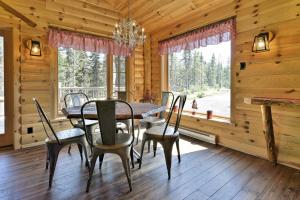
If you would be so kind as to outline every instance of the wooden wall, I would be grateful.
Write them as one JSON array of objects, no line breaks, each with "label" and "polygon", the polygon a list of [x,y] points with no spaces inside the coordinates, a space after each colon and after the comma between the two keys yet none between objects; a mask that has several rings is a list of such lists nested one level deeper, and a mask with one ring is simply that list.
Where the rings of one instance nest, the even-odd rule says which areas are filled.
[{"label": "wooden wall", "polygon": [[[19,32],[15,40],[20,41],[18,46],[13,47],[18,51],[18,56],[13,59],[17,62],[18,71],[15,72],[17,82],[17,86],[15,91],[16,97],[18,103],[15,107],[15,111],[14,115],[16,119],[14,140],[14,147],[17,149],[42,144],[46,136],[42,125],[39,121],[39,117],[33,103],[32,98],[38,99],[46,113],[53,123],[54,129],[58,131],[69,128],[71,127],[69,121],[63,118],[57,118],[56,109],[57,104],[55,101],[57,96],[56,92],[57,82],[57,50],[49,47],[47,43],[47,29],[40,27],[32,28],[18,20],[9,20],[0,17],[1,27],[12,27]],[[144,61],[143,46],[139,46],[134,52],[132,58],[134,64],[132,67],[133,77],[128,77],[132,80],[131,91],[134,94],[133,99],[137,101],[143,97],[144,87]],[[41,41],[43,48],[41,57],[30,56],[29,51],[26,47],[26,41],[30,39],[37,39]],[[28,133],[29,129],[32,129],[32,133]]]},{"label": "wooden wall", "polygon": [[[280,97],[289,98],[300,98],[300,0],[237,0],[230,2],[207,13],[200,13],[190,16],[151,34],[151,51],[152,79],[151,86],[153,94],[158,94],[161,90],[161,58],[158,54],[158,41],[180,33],[218,21],[232,16],[236,16],[237,24],[237,37],[233,43],[232,86],[232,123],[216,122],[190,116],[183,116],[181,125],[197,130],[214,134],[218,136],[218,143],[231,148],[261,157],[266,158],[266,145],[262,128],[262,120],[259,106],[247,105],[243,103],[243,97],[260,96]],[[274,107],[273,114],[276,144],[279,152],[278,162],[295,167],[300,168],[300,108]],[[257,54],[251,52],[252,43],[255,35],[262,31],[271,31],[275,34],[275,38],[270,45],[271,51]],[[240,62],[246,62],[246,70],[240,70]]]}]

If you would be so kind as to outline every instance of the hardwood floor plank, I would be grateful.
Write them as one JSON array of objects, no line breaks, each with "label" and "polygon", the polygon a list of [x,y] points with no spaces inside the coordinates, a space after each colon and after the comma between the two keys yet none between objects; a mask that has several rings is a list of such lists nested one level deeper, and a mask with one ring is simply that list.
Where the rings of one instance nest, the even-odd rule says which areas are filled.
[{"label": "hardwood floor plank", "polygon": [[48,190],[48,173],[45,169],[45,163],[46,147],[42,146],[14,151],[13,150],[0,152],[0,199],[32,200],[51,199],[115,199],[119,200],[128,199],[165,199],[179,199],[192,200],[223,199],[299,199],[300,176],[297,170],[280,165],[274,167],[267,161],[232,150],[183,137],[180,141],[181,145],[182,157],[181,163],[178,163],[176,149],[174,148],[172,160],[172,178],[168,181],[163,151],[160,146],[155,158],[152,153],[145,153],[141,170],[136,167],[132,172],[132,179],[133,191],[129,192],[127,180],[123,170],[122,164],[118,156],[109,154],[105,155],[104,162],[100,171],[96,162],[90,193],[85,192],[88,175],[88,170],[80,158],[77,147],[73,145],[71,154],[67,154],[67,148],[63,149],[60,153],[54,177],[52,190]]}]

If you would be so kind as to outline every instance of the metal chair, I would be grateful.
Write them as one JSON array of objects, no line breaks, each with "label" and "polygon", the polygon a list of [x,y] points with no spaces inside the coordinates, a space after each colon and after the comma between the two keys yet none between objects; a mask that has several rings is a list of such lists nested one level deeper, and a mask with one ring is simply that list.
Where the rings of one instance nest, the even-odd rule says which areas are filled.
[{"label": "metal chair", "polygon": [[[158,126],[163,124],[165,121],[164,114],[165,116],[165,111],[163,111],[159,113],[158,116],[151,116],[144,119],[140,120],[141,123],[145,125],[146,129],[148,129],[154,126]],[[163,106],[167,106],[168,103],[171,96],[171,103],[169,108],[173,108],[172,107],[174,100],[174,95],[172,92],[166,91],[162,91],[162,98],[161,105]],[[153,148],[154,156],[156,155],[157,144],[154,140],[153,144]],[[151,141],[148,141],[148,152],[150,152],[150,145]],[[139,138],[139,134],[138,137],[136,138]]]},{"label": "metal chair", "polygon": [[[130,164],[129,160],[131,156],[132,167],[134,167],[133,158],[133,145],[134,138],[133,115],[133,111],[131,107],[127,102],[119,100],[109,100],[103,101],[99,100],[97,101],[90,101],[84,104],[81,109],[81,113],[85,130],[86,138],[88,142],[92,148],[92,157],[90,163],[90,169],[89,178],[87,184],[86,192],[90,191],[89,190],[93,174],[93,172],[97,158],[99,157],[99,168],[101,169],[105,153],[113,153],[119,155],[122,161],[125,172],[131,192],[132,188],[131,181]],[[124,104],[127,108],[130,115],[129,120],[131,120],[131,134],[121,133],[117,133],[116,106],[119,104]],[[85,121],[85,107],[92,106],[91,104],[96,107],[98,118],[100,128],[101,127],[99,136],[96,138],[92,138],[96,135],[91,134],[86,130]]]},{"label": "metal chair", "polygon": [[82,155],[82,151],[83,149],[86,159],[86,166],[89,167],[89,165],[85,143],[85,138],[84,133],[81,129],[77,128],[68,129],[63,131],[55,132],[50,122],[39,103],[36,99],[33,98],[34,103],[36,107],[45,131],[47,137],[45,141],[47,146],[47,154],[46,169],[48,169],[48,165],[50,164],[49,178],[49,188],[51,188],[57,160],[60,151],[64,146],[72,144],[77,144],[80,152],[81,158],[82,159],[83,159]]},{"label": "metal chair", "polygon": [[[184,105],[186,100],[186,95],[181,95],[176,98],[176,99],[172,107],[167,119],[166,123],[163,124],[158,126],[154,126],[146,130],[143,136],[141,155],[140,159],[139,168],[141,168],[142,162],[143,153],[146,140],[147,141],[152,140],[158,142],[162,145],[164,152],[167,167],[168,173],[168,179],[170,179],[171,175],[171,170],[172,152],[173,144],[176,142],[177,149],[178,153],[178,157],[179,163],[181,160],[180,156],[179,141],[179,134],[178,130]],[[179,100],[179,107],[175,124],[175,127],[173,127],[169,126],[170,120],[174,111],[174,107]]]},{"label": "metal chair", "polygon": [[[65,106],[66,108],[71,107],[79,107],[83,105],[84,103],[89,101],[89,100],[88,96],[85,93],[79,92],[75,93],[70,93],[65,95],[64,100]],[[99,123],[98,122],[97,120],[86,120],[85,123],[87,127],[88,131],[93,132],[93,128]],[[79,120],[75,123],[71,120],[73,119],[69,119],[69,120],[71,124],[74,128],[79,128],[83,130],[83,124],[81,119]],[[71,146],[70,144],[68,151],[70,154]]]}]

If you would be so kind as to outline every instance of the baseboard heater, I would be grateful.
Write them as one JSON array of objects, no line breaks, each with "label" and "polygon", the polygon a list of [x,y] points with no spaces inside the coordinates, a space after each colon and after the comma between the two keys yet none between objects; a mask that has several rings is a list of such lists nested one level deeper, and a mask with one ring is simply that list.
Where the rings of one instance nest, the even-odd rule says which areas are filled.
[{"label": "baseboard heater", "polygon": [[179,130],[180,134],[196,139],[213,144],[216,144],[216,136],[212,134],[200,132],[185,128],[179,128]]}]

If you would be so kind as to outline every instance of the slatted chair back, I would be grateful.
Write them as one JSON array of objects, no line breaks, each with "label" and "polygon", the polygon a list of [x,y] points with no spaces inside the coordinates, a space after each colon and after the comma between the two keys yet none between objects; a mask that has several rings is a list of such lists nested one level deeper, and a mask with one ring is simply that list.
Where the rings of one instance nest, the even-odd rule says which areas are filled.
[{"label": "slatted chair back", "polygon": [[170,120],[174,112],[176,104],[178,103],[178,110],[175,125],[174,129],[174,133],[176,133],[177,132],[179,127],[182,114],[183,109],[186,101],[187,96],[185,95],[179,95],[175,100],[172,106],[167,119],[165,127],[163,134],[163,138],[165,135],[165,134],[170,122]]},{"label": "slatted chair back", "polygon": [[60,142],[50,122],[50,121],[43,110],[38,101],[34,98],[33,97],[33,101],[35,105],[40,118],[44,129],[47,136],[50,140],[54,140],[55,139],[59,145],[60,143]]},{"label": "slatted chair back", "polygon": [[[97,110],[97,114],[99,123],[102,144],[107,145],[112,145],[116,144],[116,137],[117,131],[116,122],[117,124],[116,115],[116,109],[119,109],[122,113],[126,113],[127,118],[132,121],[131,122],[131,132],[134,142],[134,123],[133,118],[134,120],[132,107],[126,102],[121,100],[97,100],[95,101],[90,101],[84,104],[81,109],[81,113],[83,121],[84,122],[88,114],[88,110],[86,113],[86,108],[91,108],[93,105],[95,110]],[[93,146],[93,137],[92,135],[87,135],[88,134],[89,134],[86,128],[85,123],[83,123],[87,137],[87,140],[90,145]]]},{"label": "slatted chair back", "polygon": [[[75,93],[70,93],[65,95],[64,100],[65,106],[66,108],[71,107],[78,107],[83,105],[84,103],[89,101],[89,100],[88,96],[85,93],[79,92]],[[75,126],[74,121],[73,123],[72,119],[69,119],[70,123],[74,126]]]},{"label": "slatted chair back", "polygon": [[70,93],[65,95],[64,100],[65,106],[66,108],[70,107],[81,106],[86,102],[90,101],[89,100],[88,96],[85,93],[79,92],[75,93]]},{"label": "slatted chair back", "polygon": [[[170,108],[172,107],[174,100],[174,94],[172,92],[166,91],[162,91],[162,98],[161,105],[163,106],[167,106],[168,103],[171,96],[171,101]],[[159,118],[163,118],[165,113],[165,111],[159,113]]]}]

